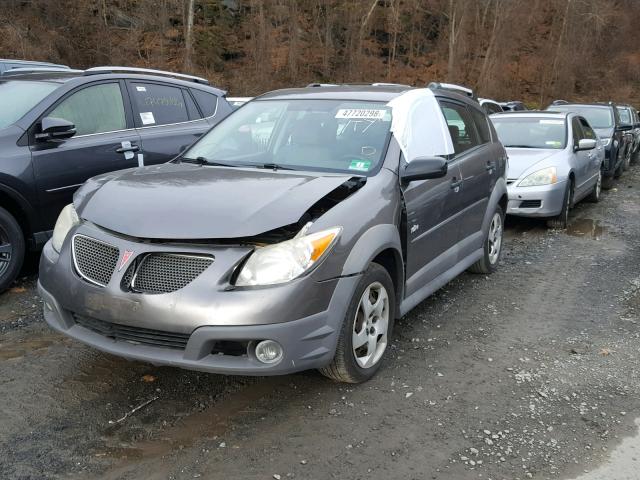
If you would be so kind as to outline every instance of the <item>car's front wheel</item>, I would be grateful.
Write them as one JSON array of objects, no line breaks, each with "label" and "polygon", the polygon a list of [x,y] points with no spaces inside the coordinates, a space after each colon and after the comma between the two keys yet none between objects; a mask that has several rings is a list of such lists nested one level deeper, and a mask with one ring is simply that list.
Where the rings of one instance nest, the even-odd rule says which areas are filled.
[{"label": "car's front wheel", "polygon": [[564,194],[562,208],[560,214],[547,220],[547,225],[549,228],[562,230],[566,228],[568,224],[569,212],[571,208],[572,204],[573,196],[573,180],[569,180]]},{"label": "car's front wheel", "polygon": [[373,262],[364,273],[352,298],[341,328],[334,357],[331,364],[319,370],[322,374],[336,381],[351,383],[360,383],[369,379],[377,372],[381,365],[388,346],[393,328],[395,313],[395,299],[393,283],[386,269]]},{"label": "car's front wheel", "polygon": [[496,270],[501,255],[502,249],[504,226],[504,212],[500,206],[497,206],[492,217],[483,247],[483,257],[475,263],[469,269],[470,272],[475,273],[489,274]]},{"label": "car's front wheel", "polygon": [[23,261],[25,252],[25,245],[23,233],[19,225],[13,216],[9,212],[0,207],[0,292],[6,290],[18,275],[20,271]]}]

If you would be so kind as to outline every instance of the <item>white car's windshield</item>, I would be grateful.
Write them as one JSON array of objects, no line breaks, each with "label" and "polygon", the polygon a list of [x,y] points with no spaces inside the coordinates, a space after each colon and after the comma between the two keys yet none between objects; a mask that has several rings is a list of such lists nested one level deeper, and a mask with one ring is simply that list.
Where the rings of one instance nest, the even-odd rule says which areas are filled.
[{"label": "white car's windshield", "polygon": [[605,106],[589,106],[587,105],[579,106],[568,104],[570,105],[552,105],[548,110],[564,112],[574,112],[586,119],[592,128],[598,128],[600,129],[613,127],[613,119],[611,109]]},{"label": "white car's windshield", "polygon": [[505,147],[524,148],[553,149],[563,149],[566,145],[566,124],[564,119],[560,118],[520,117],[515,117],[497,115],[491,117],[499,138]]},{"label": "white car's windshield", "polygon": [[383,159],[390,133],[391,109],[383,103],[341,100],[266,100],[249,102],[220,123],[183,155],[183,159],[234,166],[259,166],[300,170],[314,170],[366,174],[375,170]]},{"label": "white car's windshield", "polygon": [[28,81],[6,81],[0,83],[0,123],[0,128],[5,128],[14,123],[22,117],[50,93],[61,85],[57,83]]}]

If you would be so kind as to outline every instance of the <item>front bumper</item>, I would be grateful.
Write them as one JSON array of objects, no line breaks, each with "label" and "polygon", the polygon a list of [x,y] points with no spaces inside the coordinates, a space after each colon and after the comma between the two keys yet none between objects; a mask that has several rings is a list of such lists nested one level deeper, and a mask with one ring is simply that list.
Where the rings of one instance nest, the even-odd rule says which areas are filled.
[{"label": "front bumper", "polygon": [[[130,359],[214,373],[253,375],[277,375],[326,366],[332,360],[341,326],[352,295],[360,279],[359,275],[319,282],[310,275],[284,285],[269,288],[228,290],[213,282],[216,276],[219,284],[219,274],[214,267],[216,263],[224,270],[228,267],[224,251],[219,252],[213,266],[190,284],[176,292],[164,294],[142,294],[123,291],[120,287],[120,274],[116,272],[106,288],[94,285],[82,279],[74,270],[68,240],[58,256],[49,243],[44,248],[40,264],[39,292],[44,302],[44,317],[48,324],[55,330],[100,350]],[[112,324],[144,332],[150,329],[162,333],[178,334],[188,339],[184,348],[172,348],[118,338],[87,327],[79,318],[86,318],[105,324]],[[283,348],[284,356],[276,365],[264,364],[257,360],[251,346],[264,339],[276,340]],[[248,346],[243,354],[223,354],[213,347],[221,342],[231,342]],[[167,245],[143,246],[136,244],[136,249],[146,248],[168,250]],[[134,247],[125,241],[117,244],[122,250]],[[99,236],[104,232],[96,230],[90,235]]]},{"label": "front bumper", "polygon": [[[561,211],[566,187],[566,180],[555,184],[549,185],[529,187],[517,187],[515,182],[508,186],[508,199],[507,214],[518,216],[537,217],[551,217],[559,215]],[[535,203],[539,201],[539,206]]]}]

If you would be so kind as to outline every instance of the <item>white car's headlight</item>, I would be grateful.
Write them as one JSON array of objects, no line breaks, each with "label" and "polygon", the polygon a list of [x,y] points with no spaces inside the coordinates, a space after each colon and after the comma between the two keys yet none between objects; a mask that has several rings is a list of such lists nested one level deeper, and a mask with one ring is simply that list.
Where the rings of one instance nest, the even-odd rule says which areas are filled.
[{"label": "white car's headlight", "polygon": [[530,174],[518,183],[518,186],[523,187],[536,186],[547,185],[557,183],[557,176],[556,167],[549,167],[535,172]]},{"label": "white car's headlight", "polygon": [[608,146],[611,142],[611,138],[600,138],[601,145],[604,147]]},{"label": "white car's headlight", "polygon": [[56,222],[52,237],[52,247],[58,252],[60,252],[63,243],[71,229],[80,223],[80,220],[72,203],[63,208]]},{"label": "white car's headlight", "polygon": [[258,248],[253,252],[244,265],[235,282],[235,286],[247,286],[270,285],[285,283],[301,275],[319,261],[331,248],[335,243],[341,231],[340,226],[308,235],[297,236],[293,239],[276,244]]}]

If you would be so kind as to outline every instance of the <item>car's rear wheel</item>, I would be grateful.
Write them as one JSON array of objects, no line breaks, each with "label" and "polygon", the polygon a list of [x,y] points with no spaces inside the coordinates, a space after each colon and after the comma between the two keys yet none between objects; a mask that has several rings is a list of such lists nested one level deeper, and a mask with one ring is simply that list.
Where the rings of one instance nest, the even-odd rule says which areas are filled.
[{"label": "car's rear wheel", "polygon": [[352,298],[341,328],[334,357],[331,364],[319,370],[322,374],[336,381],[351,383],[360,383],[369,379],[377,372],[381,365],[388,346],[393,328],[395,309],[395,299],[392,281],[386,269],[373,262],[364,273]]},{"label": "car's rear wheel", "polygon": [[547,227],[554,229],[564,229],[567,227],[570,209],[572,205],[573,193],[573,180],[567,181],[567,185],[563,199],[562,209],[559,215],[552,217],[547,220]]},{"label": "car's rear wheel", "polygon": [[19,225],[13,216],[9,212],[0,207],[0,293],[8,288],[19,273],[23,262],[25,251],[25,245],[23,233]]},{"label": "car's rear wheel", "polygon": [[475,273],[489,274],[495,271],[497,267],[502,251],[503,236],[504,228],[504,213],[501,207],[498,205],[492,217],[483,247],[483,257],[470,267],[469,271]]},{"label": "car's rear wheel", "polygon": [[592,191],[587,198],[587,200],[594,203],[598,203],[600,199],[602,187],[603,175],[603,169],[601,168],[598,173],[598,177]]}]

